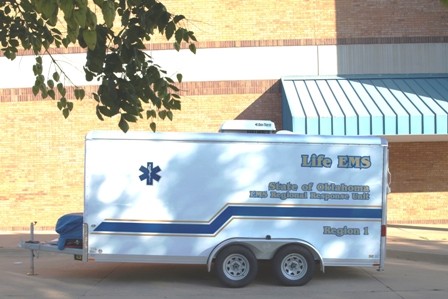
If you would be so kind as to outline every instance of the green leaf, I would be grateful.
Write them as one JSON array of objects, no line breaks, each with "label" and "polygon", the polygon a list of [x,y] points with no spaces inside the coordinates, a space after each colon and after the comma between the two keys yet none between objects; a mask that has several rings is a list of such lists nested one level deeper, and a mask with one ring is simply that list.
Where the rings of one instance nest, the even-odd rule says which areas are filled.
[{"label": "green leaf", "polygon": [[184,41],[188,43],[189,41],[189,36],[188,31],[184,29],[183,32],[183,37],[182,37]]},{"label": "green leaf", "polygon": [[69,19],[71,16],[73,12],[74,8],[74,1],[72,0],[60,0],[59,3],[59,5],[61,9],[64,13],[65,17],[65,19]]},{"label": "green leaf", "polygon": [[41,7],[43,16],[48,19],[49,18],[54,14],[54,11],[57,11],[58,7],[56,1],[54,0],[45,0],[44,2],[43,0]]},{"label": "green leaf", "polygon": [[54,101],[56,97],[55,91],[53,90],[48,90],[48,94]]},{"label": "green leaf", "polygon": [[[15,56],[14,58],[13,55],[11,54],[13,54],[9,49],[5,49],[3,53],[5,57],[6,57],[11,60],[14,60]],[[2,50],[3,52],[3,49]]]},{"label": "green leaf", "polygon": [[182,42],[184,34],[185,29],[181,28],[180,28],[176,30],[175,35],[175,39],[178,44],[180,44]]},{"label": "green leaf", "polygon": [[68,108],[63,109],[62,111],[64,118],[66,118],[67,119],[69,115],[70,112]]},{"label": "green leaf", "polygon": [[146,111],[146,113],[147,119],[152,118],[156,118],[157,115],[155,110],[150,110]]},{"label": "green leaf", "polygon": [[177,23],[182,20],[185,19],[185,16],[181,15],[176,15],[173,19],[174,23]]},{"label": "green leaf", "polygon": [[96,30],[92,30],[88,29],[89,30],[83,30],[82,33],[83,38],[87,45],[90,50],[94,50],[96,46],[97,40],[97,34]]},{"label": "green leaf", "polygon": [[105,1],[101,7],[103,16],[107,27],[110,28],[114,25],[113,24],[115,17],[116,11],[115,13],[115,8],[114,1]]},{"label": "green leaf", "polygon": [[70,38],[67,37],[62,39],[62,43],[65,48],[67,48],[71,42]]},{"label": "green leaf", "polygon": [[57,5],[56,6],[56,7],[52,14],[50,15],[48,20],[47,23],[51,26],[56,26],[58,19],[58,13],[59,9]]},{"label": "green leaf", "polygon": [[167,116],[171,122],[173,119],[173,112],[171,111],[167,111]]},{"label": "green leaf", "polygon": [[[68,43],[67,45],[71,43],[76,43],[78,35],[79,35],[80,28],[78,24],[75,22],[74,21],[72,25],[71,23],[67,21],[67,33]],[[63,44],[65,45],[64,41],[63,39]]]},{"label": "green leaf", "polygon": [[84,89],[80,89],[78,88],[74,90],[75,98],[78,100],[82,100],[85,96],[85,91]]},{"label": "green leaf", "polygon": [[129,24],[130,16],[130,12],[127,8],[123,13],[122,18],[121,20],[122,24],[123,27],[127,27]]},{"label": "green leaf", "polygon": [[58,72],[54,72],[52,76],[54,80],[54,81],[58,82],[60,80],[60,76]]},{"label": "green leaf", "polygon": [[158,116],[163,120],[164,120],[167,114],[165,110],[161,110],[158,112]]},{"label": "green leaf", "polygon": [[62,35],[61,31],[56,28],[52,28],[51,31],[53,34],[58,35]]},{"label": "green leaf", "polygon": [[62,95],[60,96],[65,97],[66,93],[66,90],[62,83],[58,83],[57,86],[58,92]]},{"label": "green leaf", "polygon": [[129,125],[128,123],[123,116],[123,114],[120,118],[119,124],[118,125],[121,130],[126,133],[129,129]]},{"label": "green leaf", "polygon": [[40,87],[41,95],[43,99],[47,98],[48,94],[46,87],[44,85]]},{"label": "green leaf", "polygon": [[99,108],[102,106],[97,105],[96,108],[96,114],[99,120],[100,119],[102,121],[104,121],[104,119],[101,113]]},{"label": "green leaf", "polygon": [[194,34],[194,32],[190,31],[188,32],[189,38],[195,42],[197,42],[197,40]]},{"label": "green leaf", "polygon": [[49,88],[53,89],[54,87],[54,81],[50,79],[48,81],[47,79],[47,84]]},{"label": "green leaf", "polygon": [[111,53],[107,55],[105,61],[105,70],[107,73],[120,72],[120,73],[124,71],[123,66],[123,65],[118,54],[116,53]]},{"label": "green leaf", "polygon": [[32,87],[32,92],[35,97],[39,92],[39,87],[35,85]]},{"label": "green leaf", "polygon": [[180,51],[180,43],[176,42],[174,44],[174,48],[178,51]]},{"label": "green leaf", "polygon": [[123,113],[122,116],[127,122],[137,122],[138,118],[135,115],[127,113]]},{"label": "green leaf", "polygon": [[44,84],[45,78],[42,74],[38,74],[40,75],[37,75],[35,81],[37,85],[41,85]]},{"label": "green leaf", "polygon": [[19,47],[19,45],[20,45],[18,40],[14,39],[11,39],[9,42],[11,46],[13,46],[15,48]]},{"label": "green leaf", "polygon": [[110,117],[114,116],[114,112],[113,114],[110,109],[109,109],[105,106],[99,106],[98,104],[97,108],[101,114],[105,116]]},{"label": "green leaf", "polygon": [[196,54],[196,48],[195,44],[191,43],[189,46],[189,48],[192,53]]},{"label": "green leaf", "polygon": [[93,80],[94,78],[94,74],[91,72],[85,67],[84,68],[86,81],[90,81],[89,82]]},{"label": "green leaf", "polygon": [[175,76],[177,76],[177,79],[179,83],[181,83],[183,78],[183,75],[180,73],[179,73]]},{"label": "green leaf", "polygon": [[171,90],[177,92],[179,91],[179,89],[176,85],[170,84],[168,85]]},{"label": "green leaf", "polygon": [[150,128],[154,133],[156,130],[156,123],[155,122],[151,122],[150,124]]},{"label": "green leaf", "polygon": [[178,100],[174,100],[173,98],[170,103],[171,109],[176,110],[181,110],[181,102]]},{"label": "green leaf", "polygon": [[40,63],[36,63],[33,67],[34,76],[35,75],[41,75],[43,70],[42,64]]},{"label": "green leaf", "polygon": [[174,23],[172,22],[171,22],[167,25],[166,29],[165,34],[167,40],[171,39],[172,35],[173,36],[175,29],[176,28]]},{"label": "green leaf", "polygon": [[73,11],[73,16],[76,23],[82,28],[86,27],[87,11],[87,6],[79,6],[79,8],[78,9]]},{"label": "green leaf", "polygon": [[89,9],[88,9],[86,13],[86,26],[84,26],[93,30],[96,28],[97,22],[97,18],[95,14]]}]

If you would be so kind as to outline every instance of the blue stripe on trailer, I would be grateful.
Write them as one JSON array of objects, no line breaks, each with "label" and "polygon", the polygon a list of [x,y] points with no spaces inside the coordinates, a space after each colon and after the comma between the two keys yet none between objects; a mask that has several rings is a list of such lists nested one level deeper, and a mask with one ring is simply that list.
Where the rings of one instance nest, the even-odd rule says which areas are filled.
[{"label": "blue stripe on trailer", "polygon": [[219,231],[228,221],[234,217],[265,217],[272,218],[276,217],[280,218],[284,217],[293,218],[338,218],[361,219],[382,219],[382,209],[377,208],[373,209],[363,208],[319,208],[289,207],[255,206],[227,206],[211,223],[143,223],[116,221],[109,221],[103,222],[93,231],[99,233],[103,232],[122,233],[144,233],[167,234],[189,234],[212,235]]}]

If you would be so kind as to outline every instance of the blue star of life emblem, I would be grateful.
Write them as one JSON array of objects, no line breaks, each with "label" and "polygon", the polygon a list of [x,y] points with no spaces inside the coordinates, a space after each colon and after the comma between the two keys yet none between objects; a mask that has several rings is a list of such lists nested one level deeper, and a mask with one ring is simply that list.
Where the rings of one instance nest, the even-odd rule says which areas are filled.
[{"label": "blue star of life emblem", "polygon": [[146,168],[145,166],[141,166],[139,170],[143,173],[139,176],[139,177],[141,181],[146,180],[146,184],[149,185],[153,185],[153,180],[157,181],[158,182],[161,178],[161,176],[157,174],[162,170],[159,166],[153,167],[153,163],[152,162],[148,162]]}]

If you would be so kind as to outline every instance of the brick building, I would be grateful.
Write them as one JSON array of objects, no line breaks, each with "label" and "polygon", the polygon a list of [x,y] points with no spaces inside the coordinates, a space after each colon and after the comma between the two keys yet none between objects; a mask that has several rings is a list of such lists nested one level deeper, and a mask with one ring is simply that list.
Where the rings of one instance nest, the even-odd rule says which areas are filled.
[{"label": "brick building", "polygon": [[[356,76],[375,75],[371,78],[400,79],[416,78],[408,74],[431,80],[435,77],[428,74],[439,74],[436,80],[445,80],[448,75],[448,9],[437,0],[366,0],[240,1],[199,0],[195,1],[163,1],[170,11],[187,15],[190,26],[198,38],[198,53],[194,55],[185,51],[178,53],[172,50],[172,45],[159,38],[147,47],[155,60],[170,73],[180,72],[184,74],[182,111],[174,115],[174,121],[158,122],[158,131],[190,131],[216,132],[223,121],[230,119],[268,119],[274,121],[278,129],[286,128],[300,133],[303,128],[292,125],[301,121],[287,115],[293,109],[285,104],[286,91],[281,79],[301,80],[305,79],[358,80]],[[30,221],[38,221],[37,229],[52,229],[58,217],[65,213],[83,210],[83,174],[84,136],[91,129],[117,129],[116,119],[100,122],[95,115],[95,102],[89,98],[75,104],[75,108],[68,120],[64,120],[54,103],[34,97],[30,88],[33,82],[30,62],[34,58],[24,53],[18,53],[22,56],[11,62],[0,56],[0,149],[0,230],[13,230],[27,228]],[[389,223],[448,223],[448,184],[444,183],[448,175],[448,133],[442,131],[447,125],[448,110],[445,105],[448,100],[448,91],[442,85],[433,101],[441,110],[427,122],[424,113],[416,115],[404,107],[409,114],[402,117],[410,123],[420,116],[422,131],[416,132],[411,129],[403,133],[397,125],[397,132],[384,134],[390,141],[390,169],[392,180],[388,214]],[[83,56],[75,46],[59,58],[68,60],[71,66],[81,65]],[[148,130],[148,124],[142,121],[130,130]],[[321,107],[315,107],[318,116],[317,122],[322,123],[326,120],[320,117]],[[430,122],[438,123],[438,131],[430,132]],[[73,70],[74,79],[83,77]],[[313,123],[307,115],[302,121]],[[329,108],[331,120],[337,121]],[[402,120],[395,118],[397,124]]]}]

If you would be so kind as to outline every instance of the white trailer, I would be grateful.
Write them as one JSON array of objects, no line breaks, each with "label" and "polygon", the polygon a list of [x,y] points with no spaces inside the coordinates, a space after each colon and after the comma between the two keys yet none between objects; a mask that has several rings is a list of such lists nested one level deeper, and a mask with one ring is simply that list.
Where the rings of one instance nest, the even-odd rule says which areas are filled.
[{"label": "white trailer", "polygon": [[[329,137],[288,134],[185,133],[105,132],[95,131],[87,134],[85,148],[85,197],[83,218],[84,226],[83,249],[68,248],[68,253],[80,256],[84,261],[195,264],[205,264],[210,272],[213,266],[220,281],[229,287],[243,287],[255,278],[258,260],[270,260],[273,264],[273,274],[283,285],[304,285],[312,278],[316,265],[322,270],[330,266],[376,267],[380,271],[384,267],[386,240],[386,198],[388,191],[388,150],[386,141],[378,137]],[[27,242],[21,246],[33,250],[49,250],[47,244]]]}]

